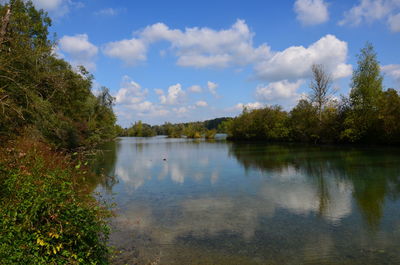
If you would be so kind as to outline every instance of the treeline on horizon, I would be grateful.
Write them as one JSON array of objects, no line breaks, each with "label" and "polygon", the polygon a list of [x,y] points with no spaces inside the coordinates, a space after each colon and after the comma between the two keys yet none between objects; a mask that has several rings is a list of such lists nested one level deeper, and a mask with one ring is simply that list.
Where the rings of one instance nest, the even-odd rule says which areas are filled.
[{"label": "treeline on horizon", "polygon": [[241,115],[225,122],[223,126],[228,134],[228,139],[235,140],[259,140],[281,142],[334,143],[386,144],[400,144],[400,96],[394,88],[383,90],[383,76],[380,71],[380,66],[372,44],[367,43],[357,56],[358,60],[356,68],[353,72],[350,86],[351,90],[348,97],[343,96],[338,100],[333,97],[335,92],[332,88],[332,79],[330,73],[326,72],[323,65],[312,65],[313,76],[310,85],[310,92],[306,98],[300,100],[292,110],[286,112],[280,105],[268,106],[264,108],[251,110],[244,109]]},{"label": "treeline on horizon", "polygon": [[151,125],[144,123],[141,121],[136,122],[128,128],[122,128],[121,126],[117,125],[116,131],[118,136],[125,137],[150,137],[158,135],[165,135],[171,138],[179,138],[183,136],[190,138],[199,138],[203,137],[209,139],[214,139],[216,133],[225,133],[226,130],[222,127],[224,123],[232,119],[228,117],[219,118],[203,121],[183,123],[177,123],[173,124],[167,122],[162,125]]},{"label": "treeline on horizon", "polygon": [[348,97],[342,95],[338,100],[335,96],[335,90],[332,86],[333,81],[330,73],[326,71],[323,65],[315,64],[311,67],[312,77],[310,84],[310,92],[306,97],[302,98],[292,110],[286,111],[279,105],[269,106],[259,109],[250,110],[245,108],[239,116],[233,118],[227,117],[200,122],[180,123],[175,124],[167,123],[161,125],[151,126],[140,121],[127,128],[122,128],[117,125],[117,136],[134,136],[146,137],[158,135],[167,135],[174,138],[185,136],[189,138],[198,138],[202,137],[213,139],[216,133],[226,133],[229,140],[235,141],[250,140],[256,140],[276,142],[331,143],[386,144],[400,144],[400,97],[397,90],[391,88],[383,90],[383,77],[374,47],[371,43],[367,43],[357,56],[357,66],[353,73],[350,85],[350,93]]}]

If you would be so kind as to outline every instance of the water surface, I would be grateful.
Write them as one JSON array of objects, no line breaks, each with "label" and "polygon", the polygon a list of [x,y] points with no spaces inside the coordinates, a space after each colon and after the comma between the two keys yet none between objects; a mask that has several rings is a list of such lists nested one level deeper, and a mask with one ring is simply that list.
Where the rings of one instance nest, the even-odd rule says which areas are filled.
[{"label": "water surface", "polygon": [[264,144],[235,144],[222,141],[207,142],[203,140],[155,138],[121,138],[107,146],[98,161],[106,177],[99,176],[97,191],[108,200],[115,202],[117,215],[112,222],[114,230],[110,241],[123,253],[114,260],[116,264],[326,264],[400,264],[400,150],[374,147],[354,148],[348,147]]}]

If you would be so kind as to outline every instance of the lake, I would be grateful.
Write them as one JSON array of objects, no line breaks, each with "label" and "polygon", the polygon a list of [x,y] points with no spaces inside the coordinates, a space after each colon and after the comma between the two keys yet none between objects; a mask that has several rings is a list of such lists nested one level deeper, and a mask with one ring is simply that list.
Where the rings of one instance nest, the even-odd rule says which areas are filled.
[{"label": "lake", "polygon": [[101,198],[114,203],[117,216],[112,219],[113,232],[109,242],[122,252],[115,260],[115,264],[239,264],[400,264],[400,149],[371,147],[316,146],[293,144],[233,143],[222,140],[213,141],[154,137],[150,138],[121,138],[105,146],[103,154],[98,157],[98,184],[96,190]]}]

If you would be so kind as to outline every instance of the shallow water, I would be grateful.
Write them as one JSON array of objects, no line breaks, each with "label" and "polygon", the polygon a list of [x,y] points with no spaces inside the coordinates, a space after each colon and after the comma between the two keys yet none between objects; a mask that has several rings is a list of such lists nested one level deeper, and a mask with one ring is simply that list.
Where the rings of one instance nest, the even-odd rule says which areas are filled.
[{"label": "shallow water", "polygon": [[110,242],[123,252],[114,260],[116,264],[322,264],[400,264],[400,150],[385,148],[360,148],[321,146],[261,144],[235,144],[222,141],[207,142],[203,140],[155,138],[121,138],[105,147],[103,155],[98,158],[100,173],[96,190],[107,200],[115,202],[117,215],[112,222],[114,229]]}]

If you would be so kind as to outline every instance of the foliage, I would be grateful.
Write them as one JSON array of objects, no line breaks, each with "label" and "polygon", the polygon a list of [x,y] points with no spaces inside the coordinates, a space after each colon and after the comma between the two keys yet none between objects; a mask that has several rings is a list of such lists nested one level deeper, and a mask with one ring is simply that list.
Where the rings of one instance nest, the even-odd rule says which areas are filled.
[{"label": "foliage", "polygon": [[355,142],[368,142],[373,141],[379,137],[378,124],[378,105],[379,99],[382,95],[382,84],[383,78],[380,73],[380,66],[372,44],[367,43],[358,56],[358,67],[353,73],[350,96],[349,100],[351,107],[346,117],[344,124],[345,129],[342,134],[342,138],[346,141]]},{"label": "foliage", "polygon": [[223,117],[210,120],[200,122],[178,123],[174,124],[170,123],[165,123],[162,125],[156,125],[152,126],[148,124],[142,123],[141,121],[135,122],[132,126],[128,128],[123,128],[117,125],[115,128],[118,136],[126,136],[145,137],[149,137],[157,135],[166,135],[171,138],[179,138],[185,136],[189,138],[199,138],[204,137],[209,139],[214,138],[217,132],[223,133],[227,132],[226,127],[222,126],[223,122],[227,122],[233,118],[230,118]]},{"label": "foliage", "polygon": [[231,139],[243,140],[250,139],[261,139],[271,141],[282,141],[288,139],[289,135],[289,131],[287,126],[288,120],[288,113],[282,110],[282,108],[278,106],[274,106],[272,107],[267,107],[250,111],[244,110],[242,114],[231,121],[228,125],[228,132]]},{"label": "foliage", "polygon": [[52,24],[49,18],[43,10],[36,10],[31,1],[13,0],[8,4],[0,5],[0,16],[3,17],[10,10],[9,22],[1,39],[0,48],[0,109],[2,113],[0,117],[0,136],[6,137],[14,135],[27,127],[34,128],[40,131],[47,140],[60,148],[74,149],[80,146],[92,146],[114,137],[114,130],[115,116],[112,110],[113,100],[107,89],[103,88],[97,98],[91,91],[93,77],[82,67],[75,69],[69,64],[55,55],[53,51],[54,45],[48,38],[48,27]]},{"label": "foliage", "polygon": [[127,128],[123,128],[119,127],[119,131],[117,135],[120,136],[139,137],[148,137],[155,136],[156,134],[155,130],[151,127],[153,126],[143,123],[141,122],[143,121],[137,121],[139,122],[135,122],[131,127]]},{"label": "foliage", "polygon": [[358,56],[358,66],[353,75],[350,94],[348,98],[342,96],[340,101],[332,99],[330,87],[330,75],[323,70],[323,66],[312,66],[313,78],[311,85],[311,94],[307,97],[312,100],[301,99],[295,107],[287,114],[278,107],[268,107],[250,111],[244,110],[242,114],[230,121],[225,122],[220,125],[227,129],[230,139],[251,140],[306,142],[317,143],[359,143],[400,144],[400,127],[398,122],[400,118],[400,97],[397,91],[393,89],[383,91],[382,86],[383,79],[380,73],[380,69],[376,54],[371,44],[367,43]]},{"label": "foliage", "polygon": [[88,196],[84,186],[80,181],[89,175],[87,163],[69,159],[63,155],[53,152],[49,146],[37,140],[30,140],[25,139],[10,143],[8,148],[0,149],[0,264],[107,264],[109,252],[106,245],[108,230],[106,223],[106,219],[109,215],[108,211],[99,205],[92,197]]},{"label": "foliage", "polygon": [[211,130],[207,130],[205,133],[205,138],[210,140],[215,139],[215,138],[217,131],[218,130],[213,129]]},{"label": "foliage", "polygon": [[[0,137],[2,144],[0,148],[0,264],[108,264],[108,251],[106,244],[108,229],[105,219],[109,214],[107,210],[99,206],[95,199],[88,194],[91,190],[79,188],[90,174],[86,163],[78,159],[77,154],[73,160],[69,155],[73,149],[92,147],[115,136],[115,116],[112,108],[114,100],[107,88],[103,88],[96,96],[91,91],[93,76],[82,67],[75,68],[54,54],[54,42],[49,39],[48,29],[51,24],[51,20],[44,11],[35,9],[31,1],[12,0],[0,3],[0,18],[2,22],[0,30]],[[59,151],[66,150],[65,154]]]}]

